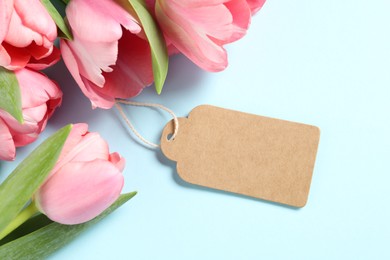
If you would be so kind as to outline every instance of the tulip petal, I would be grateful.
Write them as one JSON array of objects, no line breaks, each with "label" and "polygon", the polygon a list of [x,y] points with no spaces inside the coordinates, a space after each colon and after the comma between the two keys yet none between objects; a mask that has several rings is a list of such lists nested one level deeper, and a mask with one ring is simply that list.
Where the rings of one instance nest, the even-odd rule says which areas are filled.
[{"label": "tulip petal", "polygon": [[208,71],[221,71],[227,67],[227,55],[223,47],[217,45],[209,38],[205,35],[200,34],[193,28],[188,23],[183,26],[182,24],[178,24],[168,16],[160,6],[158,0],[156,3],[156,16],[164,30],[164,33],[178,50],[200,67]]},{"label": "tulip petal", "polygon": [[237,40],[244,36],[249,25],[251,15],[249,7],[246,0],[214,0],[208,1],[204,0],[200,1],[186,0],[181,1],[169,0],[157,0],[155,10],[157,19],[161,26],[168,41],[172,42],[175,47],[195,63],[202,68],[209,71],[220,71],[226,68],[227,64],[227,55],[223,45]]},{"label": "tulip petal", "polygon": [[[65,160],[65,158],[72,149],[80,142],[84,135],[88,134],[88,125],[84,123],[77,123],[79,124],[74,124],[70,133],[62,149],[61,153],[59,157],[58,162],[64,161],[68,161],[70,160]],[[53,172],[55,171],[53,168]],[[57,165],[56,166],[58,169]]]},{"label": "tulip petal", "polygon": [[47,110],[46,103],[36,107],[31,108],[23,109],[23,114],[24,122],[22,125],[11,116],[7,113],[0,111],[0,116],[8,126],[11,133],[13,137],[14,141],[16,147],[24,146],[36,140],[38,136],[44,129],[46,125],[48,117],[46,112]]},{"label": "tulip petal", "polygon": [[[14,118],[9,114],[4,111],[0,110],[0,116],[8,126],[13,135],[18,134],[29,134],[37,131],[38,127],[36,122],[32,122],[29,120],[26,121],[22,124],[21,124]],[[25,121],[25,118],[24,111],[23,112],[23,117]]]},{"label": "tulip petal", "polygon": [[122,31],[121,24],[130,31],[134,33],[140,32],[141,28],[133,17],[117,3],[111,0],[101,0],[97,1],[93,0],[73,0],[67,5],[66,13],[73,32],[75,36],[87,41],[94,42],[110,42],[117,41],[122,35]]},{"label": "tulip petal", "polygon": [[24,122],[25,123],[21,124],[9,114],[4,111],[0,110],[0,116],[8,126],[13,137],[16,146],[23,146],[33,142],[44,129],[48,119],[53,112],[61,103],[62,97],[62,93],[57,84],[52,81],[43,74],[29,69],[16,70],[15,74],[18,81],[22,99],[22,110]]},{"label": "tulip petal", "polygon": [[103,43],[101,42],[91,42],[85,41],[75,36],[73,41],[68,41],[67,44],[74,54],[74,57],[78,57],[77,61],[79,65],[79,73],[86,78],[99,87],[103,87],[105,80],[102,74],[102,71],[109,72],[113,71],[110,66],[114,65],[117,59],[118,53],[118,41],[108,42]]},{"label": "tulip petal", "polygon": [[110,109],[115,103],[115,98],[114,96],[110,96],[105,94],[101,91],[102,89],[83,77],[81,76],[87,93],[89,94],[87,96],[90,100],[93,108],[100,107],[98,108]]},{"label": "tulip petal", "polygon": [[60,52],[57,48],[53,46],[51,53],[47,56],[43,58],[37,59],[36,59],[33,57],[31,57],[28,64],[26,65],[27,67],[37,71],[46,69],[47,68],[55,64],[59,61],[61,57],[61,53]]},{"label": "tulip petal", "polygon": [[11,62],[11,58],[4,47],[0,44],[0,66],[4,67],[5,68],[9,69],[8,66],[9,66]]},{"label": "tulip petal", "polygon": [[125,31],[122,38],[119,41],[119,56],[116,64],[113,68],[112,72],[103,74],[106,79],[106,83],[103,88],[98,91],[106,95],[118,98],[128,98],[133,97],[139,94],[145,86],[152,84],[153,80],[153,75],[150,48],[148,42],[129,32]]},{"label": "tulip petal", "polygon": [[50,177],[37,193],[35,198],[39,209],[51,219],[59,223],[72,225],[82,223],[91,220],[102,212],[112,204],[119,196],[123,186],[124,181],[123,176],[119,170],[114,165],[107,161],[99,160],[88,162],[75,162],[69,163],[63,167],[55,174]]},{"label": "tulip petal", "polygon": [[120,154],[115,152],[116,153],[111,153],[109,156],[109,161],[113,163],[121,172],[124,170],[125,164],[125,158],[121,157]]},{"label": "tulip petal", "polygon": [[0,0],[0,44],[2,43],[4,39],[8,32],[9,26],[9,24],[13,10],[14,1],[12,0]]},{"label": "tulip petal", "polygon": [[47,48],[41,45],[37,45],[35,42],[33,42],[25,48],[30,53],[31,53],[32,58],[37,59],[41,59],[46,57],[50,55],[53,50],[53,46],[50,46]]},{"label": "tulip petal", "polygon": [[[24,134],[16,134],[13,136],[15,144],[15,147],[22,147],[27,145],[33,142],[38,138],[39,134],[39,132],[32,132],[34,133]],[[42,129],[41,127],[38,128]]]},{"label": "tulip petal", "polygon": [[[53,51],[53,41],[56,39],[57,33],[56,25],[42,4],[39,0],[32,0],[27,3],[23,0],[0,0],[0,65],[8,69],[13,70],[24,68],[29,62],[31,57],[35,60],[43,59],[51,55]],[[51,62],[46,61],[40,65],[35,67],[46,68],[43,64],[52,63],[55,59],[51,58]],[[58,60],[58,56],[55,58]]]},{"label": "tulip petal", "polygon": [[0,160],[5,160],[9,161],[14,160],[16,152],[15,147],[12,136],[5,122],[0,118]]},{"label": "tulip petal", "polygon": [[92,161],[96,159],[109,160],[109,149],[107,143],[101,137],[98,133],[88,133],[88,125],[84,124],[75,124],[65,144],[61,154],[58,162],[52,172],[55,172],[69,162],[83,162]]},{"label": "tulip petal", "polygon": [[251,22],[251,13],[247,6],[241,1],[230,1],[225,4],[226,8],[228,9],[232,16],[232,23],[226,26],[226,31],[230,31],[232,34],[225,34],[228,36],[226,37],[221,36],[216,39],[218,40],[222,40],[224,44],[230,43],[238,40],[242,38],[246,33],[248,29]]},{"label": "tulip petal", "polygon": [[[15,142],[17,146],[23,146],[35,140],[40,132],[44,130],[48,119],[54,111],[61,103],[62,97],[62,93],[57,84],[50,80],[48,77],[41,73],[28,69],[22,69],[15,72],[15,74],[18,80],[21,93],[24,124],[20,124],[8,115],[2,116],[15,134]],[[23,135],[27,135],[27,138],[24,138]]]},{"label": "tulip petal", "polygon": [[[26,4],[25,0],[14,0],[15,4],[15,10],[19,16],[23,18],[23,25],[27,27],[48,39],[48,42],[45,44],[44,40],[42,45],[46,47],[46,48],[50,47],[57,36],[57,29],[56,25],[47,11],[40,1],[41,0],[31,0]],[[38,45],[37,39],[33,39]]]},{"label": "tulip petal", "polygon": [[88,97],[89,97],[82,79],[79,73],[80,73],[79,69],[79,65],[73,52],[68,44],[70,42],[61,39],[60,42],[60,50],[65,64],[74,79],[84,94]]},{"label": "tulip petal", "polygon": [[247,0],[249,6],[251,10],[252,15],[253,15],[261,9],[264,4],[266,0]]},{"label": "tulip petal", "polygon": [[19,48],[26,47],[32,43],[34,41],[38,44],[42,45],[41,44],[43,43],[42,38],[42,36],[38,33],[32,30],[24,25],[22,20],[18,13],[14,11],[12,14],[9,26],[9,30],[7,36],[5,37],[5,41],[11,45],[12,45]]},{"label": "tulip petal", "polygon": [[60,89],[56,83],[48,78],[47,76],[39,72],[34,71],[29,69],[24,69],[14,72],[18,80],[21,92],[22,100],[22,108],[29,108],[38,106],[44,104],[49,100],[57,100],[62,98],[62,93]]},{"label": "tulip petal", "polygon": [[30,59],[30,54],[24,49],[15,47],[5,42],[2,43],[2,48],[0,48],[0,65],[10,70],[21,69],[25,67],[29,61]]},{"label": "tulip petal", "polygon": [[109,156],[109,151],[107,143],[104,141],[98,133],[88,133],[87,135],[83,136],[67,155],[67,157],[62,159],[65,161],[84,162],[91,161],[95,159],[99,159],[108,160]]},{"label": "tulip petal", "polygon": [[110,108],[115,104],[115,99],[106,95],[102,95],[93,90],[100,87],[96,86],[95,87],[91,84],[89,84],[88,80],[79,74],[79,64],[77,59],[69,45],[69,41],[61,40],[61,51],[63,59],[69,71],[84,94],[86,96],[89,98],[92,104],[93,108],[97,107],[106,108]]}]

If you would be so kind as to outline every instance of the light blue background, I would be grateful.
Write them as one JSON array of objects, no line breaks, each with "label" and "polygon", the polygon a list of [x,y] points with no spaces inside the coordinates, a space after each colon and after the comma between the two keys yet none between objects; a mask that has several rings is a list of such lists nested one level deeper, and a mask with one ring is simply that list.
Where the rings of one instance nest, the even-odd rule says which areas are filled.
[{"label": "light blue background", "polygon": [[[248,35],[242,40],[228,46],[230,66],[224,72],[215,74],[203,72],[181,55],[171,59],[170,73],[161,97],[157,96],[151,86],[135,100],[160,103],[172,109],[180,116],[186,116],[191,109],[200,104],[210,104],[251,113],[315,125],[321,127],[321,139],[308,204],[302,209],[297,210],[270,203],[189,185],[180,180],[175,173],[175,164],[164,158],[161,154],[138,145],[125,129],[114,111],[91,110],[89,102],[80,92],[69,75],[64,73],[64,65],[60,64],[48,74],[59,81],[64,91],[63,105],[53,117],[39,142],[67,123],[88,122],[91,131],[98,131],[109,142],[111,150],[120,152],[127,160],[124,192],[138,190],[138,195],[128,203],[54,255],[51,259],[389,259],[390,223],[389,197],[390,113],[390,1],[382,0],[363,1],[357,0],[301,0],[291,1],[269,0],[261,11],[253,19]],[[133,122],[148,139],[158,141],[161,130],[169,119],[168,115],[150,109],[130,107],[126,110]],[[1,180],[37,143],[27,148],[19,149],[17,161],[10,163],[2,163]]]}]

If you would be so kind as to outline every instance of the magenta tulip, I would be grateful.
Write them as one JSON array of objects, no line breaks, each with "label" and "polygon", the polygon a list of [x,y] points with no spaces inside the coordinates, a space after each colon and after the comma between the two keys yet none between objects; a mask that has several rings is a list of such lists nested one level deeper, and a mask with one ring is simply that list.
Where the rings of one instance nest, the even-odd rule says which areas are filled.
[{"label": "magenta tulip", "polygon": [[65,64],[82,91],[90,100],[93,107],[110,108],[115,104],[115,98],[127,98],[135,96],[141,92],[144,87],[150,85],[153,81],[153,76],[149,43],[145,39],[138,21],[128,12],[131,8],[127,1],[102,0],[71,0],[66,9],[66,14],[74,37],[73,41],[61,40],[61,51]]},{"label": "magenta tulip", "polygon": [[45,128],[48,119],[53,113],[56,108],[61,104],[62,98],[62,93],[57,84],[49,79],[44,74],[28,69],[22,69],[14,72],[18,81],[21,93],[22,103],[22,109],[24,122],[22,125],[8,113],[0,109],[0,160],[14,160],[16,151],[15,147],[24,146],[36,140],[38,136]]},{"label": "magenta tulip", "polygon": [[220,71],[226,68],[228,64],[226,51],[223,46],[239,39],[245,35],[251,20],[251,9],[254,10],[260,6],[264,1],[252,0],[248,2],[244,0],[159,0],[153,1],[149,0],[147,5],[152,6],[155,4],[155,15],[168,43],[170,43],[191,60],[200,67],[208,71]]},{"label": "magenta tulip", "polygon": [[46,181],[40,188],[34,197],[35,202],[38,209],[54,221],[64,224],[78,224],[91,220],[102,212],[112,204],[119,196],[124,183],[124,179],[122,173],[126,161],[117,153],[109,153],[108,145],[100,136],[98,133],[89,133],[87,124],[77,124],[74,125],[57,162],[54,168]]},{"label": "magenta tulip", "polygon": [[10,70],[20,69],[26,66],[39,70],[43,69],[58,61],[60,57],[60,52],[52,45],[57,36],[57,30],[54,22],[49,14],[39,0],[31,0],[27,2],[20,0],[0,0],[0,66],[4,67]]}]

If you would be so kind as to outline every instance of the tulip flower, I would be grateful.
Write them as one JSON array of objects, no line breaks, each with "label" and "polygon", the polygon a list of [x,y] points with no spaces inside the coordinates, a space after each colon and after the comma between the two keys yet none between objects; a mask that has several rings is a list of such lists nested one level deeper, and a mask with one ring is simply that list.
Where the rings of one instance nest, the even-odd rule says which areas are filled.
[{"label": "tulip flower", "polygon": [[[165,36],[166,40],[201,68],[208,71],[220,71],[226,68],[228,63],[226,50],[222,47],[241,38],[245,35],[251,20],[251,9],[246,0],[227,0],[189,1],[167,0],[155,0],[155,14],[158,22]],[[149,6],[154,4],[149,1]],[[252,3],[260,1],[249,1]]]},{"label": "tulip flower", "polygon": [[62,98],[62,93],[57,84],[49,79],[44,74],[28,69],[22,69],[14,72],[18,81],[21,93],[22,109],[24,123],[21,124],[7,112],[0,109],[0,160],[13,160],[15,157],[15,147],[24,146],[36,140],[38,136],[45,128],[47,121],[51,116],[56,108],[61,104]]},{"label": "tulip flower", "polygon": [[57,36],[57,32],[56,25],[47,11],[39,0],[31,0],[27,2],[20,0],[0,0],[0,66],[4,67],[9,70],[13,70],[22,68],[26,66],[39,70],[44,69],[60,59],[59,51],[52,45]]},{"label": "tulip flower", "polygon": [[66,141],[59,158],[54,168],[51,172],[48,178],[35,195],[33,199],[38,209],[52,220],[64,224],[77,224],[85,222],[92,219],[98,215],[111,205],[119,196],[124,183],[124,179],[122,173],[126,161],[117,153],[109,153],[108,146],[106,142],[100,137],[98,133],[89,133],[87,124],[76,124],[73,127]]},{"label": "tulip flower", "polygon": [[153,81],[153,77],[150,47],[142,32],[139,23],[129,12],[131,8],[127,1],[100,0],[73,0],[67,5],[66,13],[73,35],[73,41],[61,40],[61,51],[65,64],[82,91],[90,100],[93,107],[110,108],[115,104],[115,98],[127,98],[135,96],[141,92],[144,87],[150,85]]}]

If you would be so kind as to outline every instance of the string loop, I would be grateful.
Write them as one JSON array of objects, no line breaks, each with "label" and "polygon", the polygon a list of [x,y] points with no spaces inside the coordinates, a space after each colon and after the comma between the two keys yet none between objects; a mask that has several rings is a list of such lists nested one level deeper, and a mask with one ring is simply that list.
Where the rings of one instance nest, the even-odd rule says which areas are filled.
[{"label": "string loop", "polygon": [[145,144],[156,149],[160,147],[160,145],[147,140],[138,132],[128,118],[123,110],[123,109],[120,104],[130,105],[131,106],[148,107],[152,107],[157,108],[163,110],[167,112],[173,117],[174,123],[174,131],[172,135],[168,140],[168,141],[172,141],[176,136],[178,132],[179,126],[179,122],[177,117],[173,111],[168,108],[164,106],[159,104],[142,102],[131,101],[123,99],[116,99],[115,105],[118,110],[119,113],[128,126],[129,128],[136,136],[138,138]]}]

